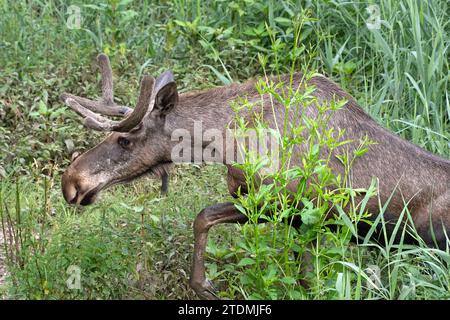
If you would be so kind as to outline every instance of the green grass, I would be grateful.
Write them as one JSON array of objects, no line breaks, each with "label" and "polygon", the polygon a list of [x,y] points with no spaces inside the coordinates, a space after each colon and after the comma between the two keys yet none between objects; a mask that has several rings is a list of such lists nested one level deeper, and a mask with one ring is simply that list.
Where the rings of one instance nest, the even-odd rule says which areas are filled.
[{"label": "green grass", "polygon": [[[101,135],[83,128],[74,114],[61,105],[57,97],[64,91],[95,97],[99,92],[99,78],[92,62],[98,52],[106,52],[112,59],[117,95],[124,103],[134,104],[139,78],[145,71],[156,76],[165,69],[173,70],[180,91],[200,89],[261,75],[260,54],[267,58],[267,72],[288,71],[294,60],[326,74],[357,98],[363,108],[385,126],[420,146],[448,158],[450,99],[448,87],[450,79],[448,54],[450,43],[449,4],[445,1],[383,0],[378,2],[382,21],[380,30],[369,30],[365,24],[367,3],[352,1],[187,1],[79,1],[82,14],[82,29],[67,29],[67,8],[71,3],[53,1],[0,1],[0,165],[1,211],[3,222],[9,216],[22,241],[19,246],[8,246],[10,278],[4,289],[10,297],[63,299],[74,298],[195,298],[188,286],[193,241],[192,222],[197,213],[206,206],[228,199],[224,168],[220,166],[179,166],[172,174],[168,198],[159,198],[159,182],[149,179],[108,189],[97,204],[82,211],[67,206],[62,198],[59,179],[74,150],[84,150],[101,140]],[[285,285],[300,293],[272,295],[283,276],[278,269],[268,267],[265,284],[254,288],[245,277],[251,268],[240,262],[249,253],[245,245],[255,232],[271,235],[283,232],[283,228],[267,224],[256,227],[218,226],[212,230],[208,247],[209,275],[224,297],[250,297],[256,292],[266,292],[271,298],[348,298],[421,299],[449,297],[449,257],[447,252],[421,247],[408,248],[351,246],[338,248],[333,264],[316,267],[317,286],[312,291],[295,286],[287,278]],[[377,289],[368,289],[363,270],[370,265],[381,266],[381,283]],[[82,290],[67,289],[67,267],[78,265],[82,272]],[[298,48],[294,51],[295,23],[303,20]],[[277,243],[272,249],[282,249],[282,243]],[[329,251],[317,252],[329,256]]]},{"label": "green grass", "polygon": [[[96,299],[131,298],[170,299],[196,297],[187,285],[193,245],[192,232],[192,222],[196,213],[206,206],[223,200],[225,189],[223,170],[212,167],[199,168],[184,166],[175,169],[171,183],[173,187],[169,195],[162,199],[159,195],[159,182],[146,178],[126,186],[117,186],[104,193],[99,203],[83,210],[68,207],[61,196],[58,180],[46,181],[44,175],[33,181],[26,177],[20,178],[17,182],[1,181],[2,216],[16,221],[15,232],[19,247],[8,247],[8,258],[15,263],[9,265],[11,280],[15,285],[10,287],[9,298],[53,299],[82,298]],[[65,285],[70,275],[66,273],[70,265],[80,266],[82,290],[71,290]],[[45,199],[43,191],[46,182],[48,190]]]}]

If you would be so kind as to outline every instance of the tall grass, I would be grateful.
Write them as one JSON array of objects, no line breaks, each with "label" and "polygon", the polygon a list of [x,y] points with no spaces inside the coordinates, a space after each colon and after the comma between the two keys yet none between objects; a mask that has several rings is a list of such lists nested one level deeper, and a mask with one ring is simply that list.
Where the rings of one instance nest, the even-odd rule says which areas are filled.
[{"label": "tall grass", "polygon": [[[344,33],[342,40],[327,44],[325,61],[327,61],[327,70],[330,74],[343,72],[336,65],[353,61],[350,80],[347,85],[361,100],[363,106],[373,115],[377,117],[393,129],[400,130],[416,143],[423,145],[436,152],[447,150],[448,136],[448,105],[449,61],[448,57],[449,39],[448,3],[405,0],[407,1],[377,1],[381,20],[380,29],[364,28],[365,17],[364,4],[348,3],[324,10],[325,16],[321,16],[320,23],[327,26],[327,30],[332,34]],[[357,26],[349,20],[361,23]]]}]

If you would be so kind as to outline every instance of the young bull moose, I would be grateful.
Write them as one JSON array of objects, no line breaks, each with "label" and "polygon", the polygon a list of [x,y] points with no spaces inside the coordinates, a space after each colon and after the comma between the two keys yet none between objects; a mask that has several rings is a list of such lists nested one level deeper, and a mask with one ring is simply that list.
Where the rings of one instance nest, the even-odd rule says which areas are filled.
[{"label": "young bull moose", "polygon": [[[225,135],[225,129],[235,118],[229,102],[243,96],[253,102],[260,102],[259,107],[270,127],[275,128],[274,119],[282,120],[288,111],[289,121],[297,121],[299,115],[279,105],[274,100],[275,108],[269,103],[270,99],[261,99],[253,81],[202,91],[179,94],[171,72],[165,72],[156,79],[146,75],[142,79],[136,107],[132,109],[114,104],[113,98],[112,73],[107,55],[99,55],[98,59],[102,72],[102,99],[95,101],[68,94],[60,96],[63,102],[84,118],[84,126],[95,130],[112,131],[101,143],[75,159],[62,175],[62,191],[67,203],[86,205],[93,203],[101,190],[116,183],[126,182],[148,173],[153,173],[164,176],[168,165],[172,162],[171,154],[174,147],[179,143],[178,139],[172,139],[172,133],[178,129],[182,129],[194,136],[196,122],[201,120],[203,132],[210,129],[217,129]],[[322,76],[313,76],[306,83],[315,87],[313,94],[319,103],[327,104],[334,100],[347,100],[345,106],[334,113],[327,125],[337,128],[345,128],[344,140],[358,141],[363,135],[378,143],[370,146],[365,156],[356,160],[352,167],[351,185],[355,188],[368,188],[374,176],[379,179],[378,195],[382,202],[389,202],[385,213],[386,219],[394,221],[399,217],[406,202],[418,234],[431,246],[436,241],[440,247],[445,247],[450,225],[450,162],[427,152],[393,134],[380,126],[358,106],[355,100],[331,81]],[[195,240],[192,270],[190,284],[200,297],[211,299],[216,297],[213,288],[205,276],[204,255],[208,231],[212,226],[222,223],[244,223],[248,219],[230,202],[209,206],[200,212],[194,222],[194,234]],[[245,193],[246,187],[243,173],[230,164],[225,163],[228,169],[228,187],[231,195],[236,196],[237,191]],[[379,212],[379,199],[370,199],[366,207],[375,217]],[[299,72],[293,75],[292,87],[305,88],[304,78]],[[193,162],[196,149],[204,150],[210,141],[193,142],[194,151],[188,160]],[[343,166],[337,158],[331,157],[330,167],[339,174],[343,172]],[[293,165],[301,166],[298,160],[302,151],[300,145],[292,155]],[[313,117],[317,112],[313,104],[303,110],[308,116]],[[100,115],[127,116],[121,121],[110,120]],[[289,82],[289,76],[271,79],[275,81]],[[294,180],[289,186],[293,193],[296,189],[296,184]],[[356,148],[356,142],[349,147]],[[251,124],[251,115],[247,115]],[[223,154],[222,159],[229,159]]]}]

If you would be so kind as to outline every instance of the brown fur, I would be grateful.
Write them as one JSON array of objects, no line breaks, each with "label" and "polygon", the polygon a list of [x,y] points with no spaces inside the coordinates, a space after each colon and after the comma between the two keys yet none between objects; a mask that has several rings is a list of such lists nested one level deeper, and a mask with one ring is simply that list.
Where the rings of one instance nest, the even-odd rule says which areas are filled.
[{"label": "brown fur", "polygon": [[[329,125],[347,130],[343,138],[356,141],[350,145],[350,152],[365,135],[378,144],[370,145],[368,154],[356,160],[353,166],[351,183],[354,188],[368,188],[374,176],[379,179],[379,195],[382,205],[393,195],[386,210],[386,219],[395,221],[407,203],[417,229],[426,242],[431,245],[433,243],[430,231],[430,215],[433,222],[433,229],[439,245],[444,248],[446,241],[442,226],[449,235],[450,227],[450,192],[449,188],[450,176],[450,162],[430,153],[384,129],[368,115],[364,111],[351,96],[344,92],[337,84],[322,76],[315,76],[307,83],[316,87],[313,94],[323,103],[343,99],[348,100],[347,104],[333,115]],[[217,88],[205,91],[185,94],[180,96],[180,103],[168,117],[167,126],[169,131],[177,127],[192,128],[192,121],[200,119],[204,121],[203,130],[214,128],[221,129],[232,121],[234,114],[228,102],[244,95],[249,101],[256,101],[261,98],[256,90],[254,81],[249,81],[243,84]],[[238,188],[246,189],[243,173],[228,164],[228,185],[230,194],[234,195]],[[378,200],[375,196],[369,202],[367,207],[374,219],[380,211]],[[265,119],[274,128],[272,108],[267,104],[263,106]],[[336,173],[343,173],[343,165],[334,157],[330,163]],[[282,119],[284,107],[276,103],[277,119]],[[294,87],[301,84],[302,75],[298,73],[294,75]],[[309,116],[315,117],[316,111],[311,107],[306,110]],[[302,150],[297,149],[292,158],[297,160]],[[297,121],[290,112],[290,121]],[[287,82],[289,76],[283,76],[282,81]],[[294,160],[293,165],[301,165]],[[293,191],[297,185],[292,184]]]},{"label": "brown fur", "polygon": [[[383,128],[364,112],[354,99],[333,82],[322,76],[315,76],[307,83],[316,87],[314,94],[321,103],[328,103],[333,100],[347,99],[346,105],[332,116],[329,126],[346,130],[343,138],[357,141],[349,145],[350,151],[356,147],[356,142],[365,135],[378,143],[370,146],[367,155],[357,159],[352,168],[352,178],[351,183],[354,188],[368,188],[374,176],[379,179],[379,196],[383,204],[393,194],[386,211],[386,217],[395,221],[407,202],[417,229],[428,244],[433,243],[430,228],[430,218],[439,245],[443,248],[446,244],[444,230],[449,233],[450,223],[450,191],[448,183],[450,179],[450,162],[434,155],[406,141]],[[255,81],[249,81],[242,84],[238,84],[206,90],[181,94],[175,107],[163,117],[155,117],[150,113],[144,120],[144,129],[136,133],[128,133],[124,135],[134,140],[134,148],[130,156],[123,156],[117,148],[111,151],[120,134],[115,133],[104,141],[100,152],[91,152],[80,156],[66,172],[63,178],[63,189],[66,198],[70,202],[75,192],[72,185],[79,183],[83,179],[89,180],[93,160],[104,162],[104,155],[114,154],[114,159],[124,159],[130,163],[122,165],[121,172],[103,165],[98,168],[110,171],[109,179],[116,179],[115,175],[135,177],[148,170],[159,172],[158,165],[170,162],[170,150],[177,142],[171,141],[170,136],[174,129],[184,128],[193,134],[193,122],[202,119],[204,130],[215,128],[224,131],[227,125],[231,124],[235,115],[230,106],[230,101],[243,97],[255,102],[261,99],[255,87]],[[258,110],[264,112],[264,117],[270,127],[274,128],[273,116],[281,122],[284,116],[284,107],[275,102],[275,116],[267,95]],[[242,173],[228,164],[228,185],[230,193],[234,196],[238,188],[245,191],[245,180]],[[375,216],[380,212],[378,200],[374,197],[368,204],[367,209]],[[343,166],[336,158],[332,158],[330,166],[337,173],[343,173]],[[304,87],[302,73],[296,73],[293,78],[293,86]],[[303,151],[299,146],[293,154],[293,165],[300,165],[296,160]],[[311,105],[305,111],[310,118],[318,114],[316,109]],[[291,110],[288,116],[292,123],[299,121]],[[288,82],[288,76],[282,76],[283,83]],[[293,191],[296,185],[294,180],[291,185]],[[95,183],[91,182],[89,187],[94,189]],[[247,116],[251,124],[251,115]],[[271,78],[276,82],[278,78]]]}]

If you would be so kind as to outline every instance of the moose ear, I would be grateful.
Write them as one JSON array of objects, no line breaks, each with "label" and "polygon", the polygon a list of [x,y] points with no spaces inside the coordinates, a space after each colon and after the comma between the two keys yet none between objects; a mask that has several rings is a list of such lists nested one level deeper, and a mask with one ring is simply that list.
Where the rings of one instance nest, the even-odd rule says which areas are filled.
[{"label": "moose ear", "polygon": [[163,116],[170,112],[175,106],[178,102],[178,94],[176,84],[173,75],[171,71],[166,71],[158,77],[156,81],[155,88],[156,97],[155,95],[155,103],[153,108],[152,113],[156,113],[161,116]]}]

